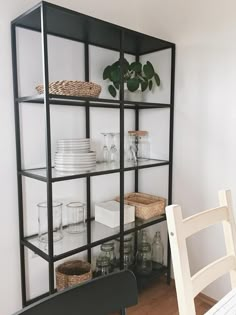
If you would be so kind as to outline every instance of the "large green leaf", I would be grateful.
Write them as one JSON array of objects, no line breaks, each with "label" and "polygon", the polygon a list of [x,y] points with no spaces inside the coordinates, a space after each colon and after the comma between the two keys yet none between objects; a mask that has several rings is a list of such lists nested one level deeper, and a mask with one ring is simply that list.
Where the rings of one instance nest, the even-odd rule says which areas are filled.
[{"label": "large green leaf", "polygon": [[112,96],[115,97],[117,93],[116,90],[113,85],[109,85],[108,88],[109,91]]},{"label": "large green leaf", "polygon": [[131,78],[133,79],[129,79],[127,82],[127,86],[128,90],[132,92],[136,91],[139,87],[139,80],[136,78]]},{"label": "large green leaf", "polygon": [[158,74],[156,73],[155,72],[154,77],[155,81],[158,87],[159,85],[160,87],[160,78]]},{"label": "large green leaf", "polygon": [[120,86],[120,82],[113,82],[114,85],[117,90],[119,90]]},{"label": "large green leaf", "polygon": [[137,73],[141,73],[142,69],[142,66],[140,62],[134,62],[130,64],[129,69],[129,70],[134,71]]},{"label": "large green leaf", "polygon": [[124,60],[123,65],[123,73],[126,74],[128,72],[129,68],[129,63],[124,57],[123,62]]},{"label": "large green leaf", "polygon": [[115,82],[119,82],[120,80],[120,68],[115,68],[115,69],[113,68],[112,72],[111,70],[111,75],[110,77],[111,81]]},{"label": "large green leaf", "polygon": [[104,69],[103,74],[103,80],[109,79],[110,78],[111,66],[108,66]]},{"label": "large green leaf", "polygon": [[151,91],[153,86],[153,82],[154,81],[150,80],[148,86],[149,84],[149,90]]},{"label": "large green leaf", "polygon": [[146,81],[142,81],[141,85],[141,89],[143,93],[147,88],[148,86],[148,81],[144,80]]},{"label": "large green leaf", "polygon": [[153,67],[151,63],[148,61],[147,62],[143,67],[143,69],[145,76],[149,79],[151,79],[154,75],[155,72]]}]

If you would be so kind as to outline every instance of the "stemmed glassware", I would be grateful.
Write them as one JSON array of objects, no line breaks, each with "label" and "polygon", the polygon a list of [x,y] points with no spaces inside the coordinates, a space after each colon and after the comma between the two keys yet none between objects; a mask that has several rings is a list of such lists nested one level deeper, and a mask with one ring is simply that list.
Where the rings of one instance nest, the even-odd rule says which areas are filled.
[{"label": "stemmed glassware", "polygon": [[119,154],[118,149],[116,145],[116,136],[120,135],[118,134],[120,133],[110,133],[111,139],[110,157],[111,162],[118,162],[119,160]]},{"label": "stemmed glassware", "polygon": [[[119,161],[119,152],[118,147],[116,141],[116,139],[119,134],[120,133],[111,132],[109,133],[101,133],[104,137],[104,142],[102,154],[103,155],[102,160],[103,162],[108,163],[114,163]],[[109,138],[110,140],[110,148],[109,145]]]},{"label": "stemmed glassware", "polygon": [[108,146],[109,134],[110,133],[102,133],[102,134],[104,137],[103,155],[103,162],[108,163],[110,162],[110,154]]}]

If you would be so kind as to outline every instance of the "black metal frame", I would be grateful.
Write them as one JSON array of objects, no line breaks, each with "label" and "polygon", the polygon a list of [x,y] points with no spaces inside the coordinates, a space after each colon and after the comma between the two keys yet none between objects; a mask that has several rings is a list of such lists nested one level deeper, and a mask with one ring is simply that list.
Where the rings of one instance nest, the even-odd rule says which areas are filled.
[{"label": "black metal frame", "polygon": [[[19,97],[18,92],[17,61],[16,38],[16,27],[21,27],[36,31],[41,31],[43,64],[43,76],[44,86],[48,87],[49,80],[48,67],[48,58],[47,35],[53,33],[48,31],[47,12],[48,8],[53,8],[63,10],[67,13],[72,13],[79,18],[82,16],[92,21],[100,21],[95,18],[85,16],[70,10],[43,1],[33,8],[13,21],[11,25],[12,45],[13,80],[14,92],[15,124],[17,169],[18,195],[19,226],[22,300],[23,307],[47,295],[55,292],[54,285],[54,262],[77,253],[87,250],[88,256],[88,261],[91,261],[91,249],[105,242],[119,237],[121,241],[120,244],[120,269],[123,269],[123,245],[124,235],[134,232],[136,236],[139,230],[166,220],[165,215],[153,220],[134,227],[128,230],[124,230],[124,175],[126,171],[134,170],[135,174],[135,191],[139,192],[139,169],[166,165],[169,167],[168,190],[168,204],[172,203],[173,145],[174,103],[175,52],[175,44],[156,39],[155,40],[160,42],[160,47],[154,47],[148,53],[165,49],[171,49],[171,88],[170,103],[166,104],[145,102],[133,102],[124,100],[124,85],[122,71],[121,72],[121,83],[120,96],[119,100],[114,100],[50,95],[46,87],[44,96],[35,96]],[[82,173],[53,178],[51,160],[51,143],[50,110],[51,105],[85,106],[86,133],[86,137],[90,137],[90,107],[99,107],[119,109],[120,119],[120,167],[112,170],[95,171],[88,173]],[[52,184],[57,181],[63,181],[82,177],[86,177],[87,197],[87,244],[54,257],[53,240]],[[139,130],[139,111],[145,109],[153,109],[164,108],[170,110],[169,151],[169,161],[153,160],[151,164],[140,164],[126,167],[124,161],[124,123],[125,109],[133,109],[135,112],[135,129]],[[120,232],[92,243],[91,232],[91,226],[93,218],[91,216],[91,194],[90,177],[112,173],[120,173]],[[44,103],[46,127],[46,164],[45,175],[36,174],[38,170],[22,170],[21,165],[20,122],[19,108],[20,104],[25,102],[32,103]],[[23,206],[22,176],[28,177],[38,180],[46,182],[47,188],[48,220],[48,255],[30,242],[30,237],[25,237],[24,233]],[[32,300],[27,301],[26,290],[25,271],[25,262],[24,251],[25,247],[30,249],[48,262],[49,284],[49,292]],[[121,67],[123,70],[124,55],[126,51],[124,46],[125,40],[125,35],[127,31],[132,32],[133,36],[140,36],[154,40],[154,38],[147,35],[142,34],[105,22],[101,21],[99,23],[118,29],[120,33],[119,37],[120,41],[119,47]],[[85,81],[89,81],[89,45],[94,44],[89,39],[89,34],[86,34],[84,42],[85,72]],[[41,24],[40,29],[25,25],[25,19],[37,10],[40,10],[41,20]],[[167,267],[162,269],[167,275],[167,282],[170,283],[170,248],[168,243],[168,256]],[[136,60],[144,53],[135,53]],[[61,37],[76,40],[76,39],[62,34]],[[99,46],[109,49],[113,49],[113,47],[104,47],[104,44]],[[53,34],[57,37],[61,34]]]}]

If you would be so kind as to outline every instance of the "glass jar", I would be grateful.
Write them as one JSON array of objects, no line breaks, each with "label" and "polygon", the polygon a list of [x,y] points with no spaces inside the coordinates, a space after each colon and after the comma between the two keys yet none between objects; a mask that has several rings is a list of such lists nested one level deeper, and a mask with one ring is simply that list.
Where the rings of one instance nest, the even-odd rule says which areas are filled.
[{"label": "glass jar", "polygon": [[66,231],[73,234],[80,233],[84,232],[86,228],[85,217],[85,204],[84,204],[80,202],[72,202],[66,205],[67,211],[67,227]]},{"label": "glass jar", "polygon": [[150,145],[149,136],[147,131],[129,131],[129,143],[128,158],[129,160],[133,160],[135,162],[140,161],[144,161],[150,158]]},{"label": "glass jar", "polygon": [[[38,209],[38,237],[39,241],[44,243],[48,243],[48,207],[47,202],[42,202],[37,205]],[[63,238],[62,225],[62,203],[54,201],[53,201],[52,205],[53,219],[53,241],[55,242],[60,240]]]},{"label": "glass jar", "polygon": [[101,255],[109,258],[111,267],[111,268],[113,271],[116,266],[116,259],[114,246],[114,242],[108,242],[110,243],[105,243],[101,245]]},{"label": "glass jar", "polygon": [[139,247],[137,252],[136,261],[136,270],[138,274],[143,275],[149,275],[152,271],[152,260],[151,249],[151,245],[148,243],[142,243]]},{"label": "glass jar", "polygon": [[162,267],[163,263],[164,249],[163,244],[161,240],[161,235],[159,231],[157,231],[153,239],[152,246],[152,253],[153,269],[159,269]]},{"label": "glass jar", "polygon": [[111,269],[110,259],[106,256],[100,254],[97,258],[96,263],[96,276],[104,276],[110,273]]},{"label": "glass jar", "polygon": [[151,239],[149,235],[148,231],[143,229],[143,230],[140,231],[138,235],[138,247],[142,245],[142,243],[147,243],[151,244]]},{"label": "glass jar", "polygon": [[133,262],[133,255],[131,245],[127,243],[124,243],[124,269],[127,269],[132,266]]},{"label": "glass jar", "polygon": [[[130,235],[124,235],[124,248],[125,246],[130,247],[131,253],[130,252],[131,264],[135,263],[134,262],[134,251],[133,238],[132,234],[128,234]],[[116,252],[116,257],[119,258],[120,256],[120,240],[118,237],[117,242],[118,242]]]}]

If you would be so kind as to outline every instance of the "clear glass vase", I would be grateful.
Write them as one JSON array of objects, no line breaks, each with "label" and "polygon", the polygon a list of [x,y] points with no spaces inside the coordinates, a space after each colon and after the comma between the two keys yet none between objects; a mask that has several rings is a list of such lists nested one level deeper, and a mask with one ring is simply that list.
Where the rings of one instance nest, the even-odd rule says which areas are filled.
[{"label": "clear glass vase", "polygon": [[[39,241],[44,243],[48,243],[48,209],[47,202],[42,202],[37,205],[38,209],[38,237]],[[54,201],[52,204],[53,218],[53,241],[55,242],[60,240],[63,238],[62,225],[62,203]]]},{"label": "clear glass vase", "polygon": [[67,232],[70,233],[75,234],[84,232],[86,228],[85,217],[85,204],[84,204],[80,202],[72,202],[66,205],[67,211]]}]

